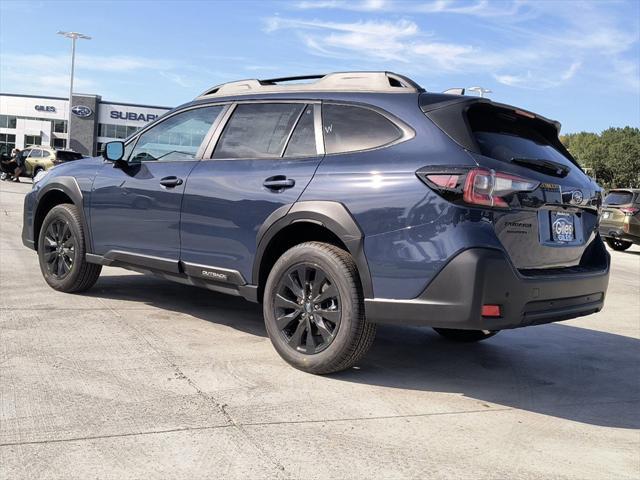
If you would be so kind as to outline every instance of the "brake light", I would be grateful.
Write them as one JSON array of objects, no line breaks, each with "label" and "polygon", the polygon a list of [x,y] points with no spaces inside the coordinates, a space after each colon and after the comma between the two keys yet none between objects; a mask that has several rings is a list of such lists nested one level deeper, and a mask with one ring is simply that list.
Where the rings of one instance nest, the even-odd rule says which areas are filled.
[{"label": "brake light", "polygon": [[501,315],[501,310],[499,305],[485,304],[483,304],[481,310],[481,316],[484,317],[500,317]]},{"label": "brake light", "polygon": [[463,199],[465,203],[472,204],[503,208],[510,207],[504,197],[517,192],[522,192],[535,190],[538,186],[539,182],[529,180],[513,175],[492,170],[478,169],[473,169],[468,172],[463,190]]}]

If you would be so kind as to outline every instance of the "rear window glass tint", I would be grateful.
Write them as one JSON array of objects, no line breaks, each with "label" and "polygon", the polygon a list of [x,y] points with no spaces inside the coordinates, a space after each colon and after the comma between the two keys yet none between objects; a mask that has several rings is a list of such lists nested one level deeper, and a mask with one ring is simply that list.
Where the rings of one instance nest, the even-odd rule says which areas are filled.
[{"label": "rear window glass tint", "polygon": [[56,151],[56,156],[58,160],[63,161],[77,160],[82,158],[82,154],[76,152],[62,151]]},{"label": "rear window glass tint", "polygon": [[392,122],[380,114],[370,109],[355,106],[324,104],[322,108],[323,125],[325,148],[327,154],[364,150],[384,146],[400,138],[402,134],[401,130]]},{"label": "rear window glass tint", "polygon": [[624,205],[632,203],[633,199],[633,193],[629,192],[621,192],[611,192],[605,197],[604,204],[607,205]]},{"label": "rear window glass tint", "polygon": [[286,149],[284,157],[312,156],[317,154],[316,147],[314,123],[313,106],[308,105],[305,109],[296,126],[292,134]]},{"label": "rear window glass tint", "polygon": [[548,126],[543,125],[540,120],[530,119],[517,115],[507,113],[495,108],[482,106],[470,109],[467,115],[473,133],[483,155],[506,162],[510,162],[514,159],[529,159],[550,160],[575,169],[574,163],[560,151],[553,146],[549,139]]},{"label": "rear window glass tint", "polygon": [[287,139],[305,104],[257,103],[255,104],[241,104],[236,107],[231,118],[226,126],[213,154],[213,158],[265,158],[281,156]]}]

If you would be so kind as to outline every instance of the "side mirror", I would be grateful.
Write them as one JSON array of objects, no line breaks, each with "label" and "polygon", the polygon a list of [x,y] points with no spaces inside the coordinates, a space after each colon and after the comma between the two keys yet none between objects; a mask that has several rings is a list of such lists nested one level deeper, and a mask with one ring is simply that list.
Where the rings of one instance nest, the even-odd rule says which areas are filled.
[{"label": "side mirror", "polygon": [[105,147],[103,152],[103,156],[105,160],[113,162],[117,162],[121,161],[124,155],[124,142],[120,141],[113,141],[105,144]]}]

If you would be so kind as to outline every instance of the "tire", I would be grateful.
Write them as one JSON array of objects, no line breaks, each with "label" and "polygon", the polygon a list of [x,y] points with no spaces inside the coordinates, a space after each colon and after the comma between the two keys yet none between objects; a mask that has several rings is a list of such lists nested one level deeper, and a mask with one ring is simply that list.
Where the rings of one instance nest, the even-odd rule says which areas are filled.
[{"label": "tire", "polygon": [[627,241],[622,240],[613,238],[607,238],[606,241],[610,248],[617,251],[624,251],[631,247],[632,243]]},{"label": "tire", "polygon": [[[283,359],[297,369],[314,374],[329,374],[350,368],[364,356],[372,344],[376,334],[376,325],[367,322],[365,317],[363,295],[355,262],[349,253],[330,244],[315,242],[306,242],[293,247],[287,251],[276,261],[267,280],[264,295],[263,307],[266,329],[274,347]],[[300,277],[306,278],[305,287],[301,287]],[[305,296],[307,301],[298,302]]]},{"label": "tire", "polygon": [[481,341],[495,336],[500,330],[489,331],[475,330],[465,330],[441,328],[433,328],[440,335],[450,340],[461,342],[468,342],[466,343]]},{"label": "tire", "polygon": [[70,204],[61,204],[51,209],[46,216],[41,227],[38,242],[38,256],[41,271],[45,280],[53,289],[68,293],[75,293],[87,290],[95,284],[103,266],[89,263],[84,259],[86,251],[84,229],[77,207]]}]

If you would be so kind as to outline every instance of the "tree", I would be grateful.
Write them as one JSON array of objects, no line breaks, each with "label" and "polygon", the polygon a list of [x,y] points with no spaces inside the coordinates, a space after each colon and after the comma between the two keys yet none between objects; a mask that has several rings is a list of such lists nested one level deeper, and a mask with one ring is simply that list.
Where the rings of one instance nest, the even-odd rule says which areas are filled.
[{"label": "tree", "polygon": [[583,132],[561,136],[561,140],[581,166],[593,169],[597,181],[606,188],[640,187],[640,129],[631,127],[610,128],[599,134]]}]

